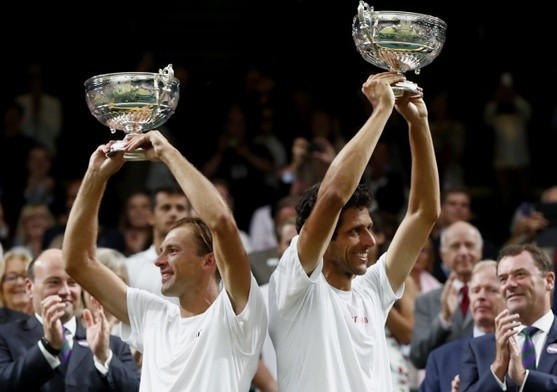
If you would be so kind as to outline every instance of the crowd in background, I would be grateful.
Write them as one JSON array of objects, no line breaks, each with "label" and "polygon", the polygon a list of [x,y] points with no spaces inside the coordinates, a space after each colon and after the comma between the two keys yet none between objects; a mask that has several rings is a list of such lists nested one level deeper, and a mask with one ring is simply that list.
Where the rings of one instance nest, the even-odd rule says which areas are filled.
[{"label": "crowd in background", "polygon": [[[262,260],[266,263],[280,256],[282,227],[295,216],[294,205],[301,192],[321,179],[334,157],[368,115],[369,108],[356,90],[353,96],[330,98],[302,85],[284,87],[273,74],[262,68],[250,68],[238,78],[236,91],[228,91],[223,95],[198,83],[186,66],[175,64],[175,75],[180,81],[180,99],[176,113],[160,129],[201,171],[216,184],[234,212],[246,249],[251,256],[271,250]],[[534,159],[539,153],[529,142],[532,113],[536,108],[516,88],[514,76],[502,69],[491,100],[484,102],[484,111],[469,115],[481,119],[486,138],[471,141],[468,119],[455,117],[451,109],[451,97],[448,91],[425,92],[443,194],[441,215],[407,285],[408,294],[393,309],[393,319],[386,330],[401,361],[394,373],[409,390],[416,389],[423,378],[427,355],[434,347],[423,347],[422,357],[413,356],[411,347],[419,337],[414,328],[414,307],[418,295],[433,290],[441,291],[455,266],[447,252],[441,253],[443,231],[456,222],[468,222],[480,235],[482,244],[474,258],[476,262],[482,259],[495,259],[500,248],[511,243],[538,243],[557,262],[557,176],[550,173],[542,177],[533,174],[537,171],[552,171]],[[123,133],[110,134],[109,128],[96,122],[92,116],[77,129],[66,127],[67,108],[73,105],[50,93],[45,84],[49,77],[38,64],[29,64],[27,89],[4,101],[0,139],[0,242],[5,255],[0,304],[8,307],[8,296],[3,294],[6,285],[19,283],[19,278],[5,273],[13,252],[23,252],[25,264],[47,248],[61,248],[66,221],[90,154],[97,145],[112,138],[123,139]],[[152,198],[161,190],[177,186],[165,167],[149,162],[128,162],[111,182],[101,209],[99,246],[117,250],[127,257],[146,251],[154,242],[155,223],[152,218]],[[408,190],[410,157],[405,127],[398,116],[392,116],[362,178],[372,189],[376,201],[372,212],[380,248],[386,248],[405,211]],[[136,70],[157,72],[159,65],[143,58]],[[13,305],[16,311],[30,312],[28,303]],[[546,123],[548,133],[557,131],[557,124]],[[487,183],[474,181],[477,177],[488,178]],[[489,165],[478,168],[477,159]],[[477,156],[481,152],[488,153],[489,159]],[[265,278],[256,276],[260,284],[266,284]],[[425,332],[429,323],[419,330]]]}]

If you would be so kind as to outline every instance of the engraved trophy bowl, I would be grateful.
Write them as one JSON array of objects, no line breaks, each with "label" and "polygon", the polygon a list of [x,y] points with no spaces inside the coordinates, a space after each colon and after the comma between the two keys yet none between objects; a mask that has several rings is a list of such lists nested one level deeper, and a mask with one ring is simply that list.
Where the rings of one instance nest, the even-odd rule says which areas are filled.
[{"label": "engraved trophy bowl", "polygon": [[[158,73],[138,72],[128,72],[104,74],[95,76],[88,79],[84,82],[85,88],[86,102],[90,111],[97,120],[108,127],[113,134],[117,129],[126,133],[124,140],[156,128],[165,123],[175,111],[179,98],[179,80],[174,75],[172,64],[170,64]],[[142,161],[147,159],[143,150],[140,148],[124,154],[124,160],[131,161]],[[121,150],[123,140],[115,143],[112,147],[112,152]]]},{"label": "engraved trophy bowl", "polygon": [[[446,22],[434,16],[416,13],[400,11],[376,11],[366,3],[361,0],[358,7],[358,13],[353,19],[352,34],[357,50],[366,61],[380,68],[403,74],[412,70],[418,75],[423,67],[431,63],[439,54],[445,42],[446,30]],[[406,90],[420,95],[423,91],[417,84],[407,80],[393,85],[393,91],[396,98],[402,96]]]}]

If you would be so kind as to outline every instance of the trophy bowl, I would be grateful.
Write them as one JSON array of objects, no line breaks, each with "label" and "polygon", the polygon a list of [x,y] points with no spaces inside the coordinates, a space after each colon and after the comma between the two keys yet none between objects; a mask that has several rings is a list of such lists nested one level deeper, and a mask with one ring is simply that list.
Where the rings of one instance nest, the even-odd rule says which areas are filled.
[{"label": "trophy bowl", "polygon": [[[90,111],[97,120],[108,127],[113,134],[117,129],[126,133],[124,140],[156,128],[165,123],[175,111],[179,98],[179,81],[174,76],[172,64],[156,73],[140,72],[128,72],[104,74],[95,76],[88,79],[84,82],[85,88],[86,102]],[[124,153],[124,159],[130,161],[138,161],[147,160],[143,151],[140,147],[134,151]],[[123,141],[118,141],[112,147],[112,151],[120,151]]]},{"label": "trophy bowl", "polygon": [[[418,75],[423,67],[431,63],[439,54],[445,42],[446,30],[447,25],[444,21],[434,16],[416,13],[400,11],[376,11],[364,1],[360,1],[357,14],[353,19],[352,34],[357,50],[366,61],[380,68],[403,74],[412,70]],[[416,94],[421,94],[422,90],[417,84],[408,81],[398,83],[393,86],[393,92],[397,98],[403,95],[405,91],[410,91]]]}]

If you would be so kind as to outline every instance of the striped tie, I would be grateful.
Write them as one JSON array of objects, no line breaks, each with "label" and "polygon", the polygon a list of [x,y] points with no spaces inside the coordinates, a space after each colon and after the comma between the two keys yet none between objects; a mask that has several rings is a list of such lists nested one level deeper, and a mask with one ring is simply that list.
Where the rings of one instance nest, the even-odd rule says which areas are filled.
[{"label": "striped tie", "polygon": [[64,327],[64,338],[63,343],[59,357],[62,363],[67,364],[69,360],[71,353],[71,347],[67,339],[67,335],[72,333],[68,330],[68,329]]},{"label": "striped tie", "polygon": [[520,333],[524,334],[525,339],[522,348],[522,359],[523,365],[525,369],[534,370],[536,369],[536,355],[535,348],[534,344],[532,340],[532,336],[538,331],[538,328],[531,326],[524,328]]}]

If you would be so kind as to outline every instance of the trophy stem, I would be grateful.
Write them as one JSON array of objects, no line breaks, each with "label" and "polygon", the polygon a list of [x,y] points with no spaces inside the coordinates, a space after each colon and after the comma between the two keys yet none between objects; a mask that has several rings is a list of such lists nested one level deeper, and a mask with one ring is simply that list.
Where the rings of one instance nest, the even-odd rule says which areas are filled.
[{"label": "trophy stem", "polygon": [[409,81],[405,81],[403,82],[399,82],[392,86],[393,91],[395,98],[399,98],[403,96],[406,91],[408,91],[415,95],[423,95],[423,89],[420,87],[415,83]]},{"label": "trophy stem", "polygon": [[[124,161],[144,161],[148,160],[143,149],[139,147],[138,149],[124,153]],[[126,134],[124,139],[113,144],[111,148],[113,152],[122,150],[122,146],[125,139],[128,139],[141,134],[141,132],[130,132]]]}]

